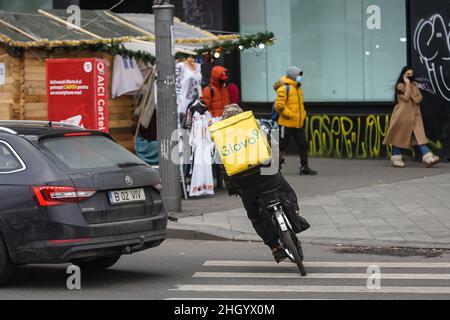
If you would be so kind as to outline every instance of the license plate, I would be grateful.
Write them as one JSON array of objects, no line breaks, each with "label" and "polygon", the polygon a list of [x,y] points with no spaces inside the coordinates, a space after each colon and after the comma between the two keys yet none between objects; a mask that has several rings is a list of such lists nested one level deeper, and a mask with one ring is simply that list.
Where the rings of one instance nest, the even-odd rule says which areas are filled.
[{"label": "license plate", "polygon": [[141,189],[134,189],[122,190],[112,191],[108,192],[109,198],[111,205],[113,205],[134,202],[142,202],[146,200],[145,193],[143,188],[139,188]]}]

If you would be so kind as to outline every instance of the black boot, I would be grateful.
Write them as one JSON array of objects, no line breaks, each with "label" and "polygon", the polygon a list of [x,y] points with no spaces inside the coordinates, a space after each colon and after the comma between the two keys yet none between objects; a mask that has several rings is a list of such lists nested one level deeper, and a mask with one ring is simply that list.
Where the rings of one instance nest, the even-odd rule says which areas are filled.
[{"label": "black boot", "polygon": [[299,174],[302,175],[317,175],[317,171],[316,171],[312,169],[307,166],[304,166],[300,168],[300,170]]},{"label": "black boot", "polygon": [[272,248],[272,254],[276,262],[279,263],[288,257],[285,251],[280,247],[275,247],[277,248]]}]

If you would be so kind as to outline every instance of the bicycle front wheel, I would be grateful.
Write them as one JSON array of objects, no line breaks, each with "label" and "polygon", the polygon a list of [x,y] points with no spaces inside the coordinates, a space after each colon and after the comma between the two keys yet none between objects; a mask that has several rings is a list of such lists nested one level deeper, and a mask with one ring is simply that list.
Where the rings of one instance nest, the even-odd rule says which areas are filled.
[{"label": "bicycle front wheel", "polygon": [[282,231],[281,234],[283,242],[294,258],[296,264],[299,271],[302,276],[306,276],[307,274],[306,270],[303,264],[302,259],[299,252],[297,247],[295,244],[294,240],[292,238],[292,234],[287,230],[285,231]]}]

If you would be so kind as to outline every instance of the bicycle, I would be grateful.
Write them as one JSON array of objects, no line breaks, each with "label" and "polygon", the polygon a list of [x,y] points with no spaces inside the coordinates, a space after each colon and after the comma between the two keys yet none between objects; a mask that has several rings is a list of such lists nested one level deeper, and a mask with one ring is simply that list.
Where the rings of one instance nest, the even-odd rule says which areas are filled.
[{"label": "bicycle", "polygon": [[279,233],[278,241],[280,245],[286,253],[289,259],[296,264],[299,271],[302,276],[306,276],[307,274],[306,270],[303,264],[303,252],[300,241],[293,230],[292,226],[283,209],[283,206],[278,189],[272,189],[262,193],[260,197],[269,215],[271,221],[277,229]]}]

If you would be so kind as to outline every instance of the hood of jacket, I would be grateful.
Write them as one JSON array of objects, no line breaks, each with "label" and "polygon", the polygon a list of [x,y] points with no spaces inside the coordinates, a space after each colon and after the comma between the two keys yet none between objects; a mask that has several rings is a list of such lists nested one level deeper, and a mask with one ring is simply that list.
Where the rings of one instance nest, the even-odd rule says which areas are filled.
[{"label": "hood of jacket", "polygon": [[223,73],[227,71],[227,69],[223,67],[219,66],[216,66],[212,68],[211,73],[211,78],[210,82],[215,86],[219,86],[221,77]]},{"label": "hood of jacket", "polygon": [[297,82],[292,80],[289,78],[285,76],[283,76],[276,82],[275,83],[273,87],[276,92],[280,86],[281,87],[283,85],[288,84],[295,87],[299,87],[298,86]]}]

